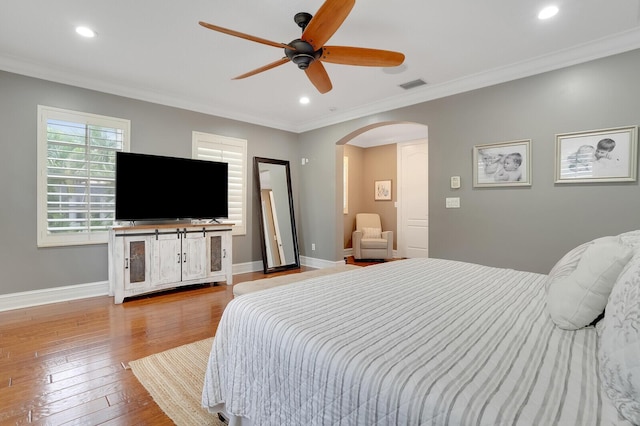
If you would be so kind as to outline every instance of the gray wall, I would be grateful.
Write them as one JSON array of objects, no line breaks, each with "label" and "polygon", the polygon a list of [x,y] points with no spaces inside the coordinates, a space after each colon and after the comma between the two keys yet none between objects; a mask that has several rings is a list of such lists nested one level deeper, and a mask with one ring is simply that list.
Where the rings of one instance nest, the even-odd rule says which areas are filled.
[{"label": "gray wall", "polygon": [[[16,75],[0,71],[0,141],[2,149],[0,227],[0,294],[103,281],[107,279],[106,245],[47,248],[36,248],[36,108],[39,104],[131,119],[132,123],[132,151],[190,157],[192,130],[248,139],[249,145],[247,237],[234,237],[233,264],[260,261],[259,219],[254,209],[254,183],[251,164],[254,156],[290,160],[301,256],[336,261],[343,259],[342,171],[342,147],[335,144],[355,130],[375,122],[408,121],[428,125],[429,137],[430,256],[546,273],[564,252],[582,242],[596,237],[640,228],[640,191],[637,183],[556,185],[553,181],[555,133],[640,124],[640,50],[569,68],[379,114],[296,135],[287,132]],[[532,142],[532,188],[471,188],[471,154],[473,145],[530,138]],[[444,209],[446,196],[460,196],[462,209]],[[463,183],[460,190],[449,190],[449,176],[460,175]],[[301,156],[311,160],[305,166],[298,165]]]},{"label": "gray wall", "polygon": [[[554,184],[555,134],[640,124],[640,50],[631,52],[543,74],[375,115],[300,134],[300,154],[311,159],[310,166],[301,170],[301,204],[304,209],[301,225],[305,233],[301,251],[309,253],[310,243],[316,243],[317,257],[338,260],[342,258],[342,247],[330,238],[337,232],[341,235],[342,215],[338,214],[329,200],[341,197],[341,166],[336,151],[336,143],[352,132],[373,122],[408,121],[427,125],[429,137],[429,174],[430,256],[546,273],[566,251],[582,242],[598,237],[640,228],[640,192],[637,182],[606,184]],[[519,139],[532,139],[532,187],[472,189],[472,149],[474,145]],[[461,209],[444,209],[447,196],[461,197]],[[449,188],[449,177],[461,175],[462,187],[456,191]],[[327,175],[326,170],[337,170],[336,180]]]},{"label": "gray wall", "polygon": [[136,152],[183,157],[191,157],[192,130],[248,139],[247,187],[248,191],[247,236],[233,236],[233,260],[235,264],[261,260],[259,218],[253,208],[254,199],[253,156],[291,160],[294,197],[296,203],[297,161],[297,135],[287,132],[236,121],[40,80],[0,71],[0,145],[2,149],[2,166],[0,170],[0,198],[2,202],[0,209],[0,295],[62,286],[107,281],[107,244],[66,247],[36,248],[36,121],[38,104],[129,119],[131,120],[131,151]]}]

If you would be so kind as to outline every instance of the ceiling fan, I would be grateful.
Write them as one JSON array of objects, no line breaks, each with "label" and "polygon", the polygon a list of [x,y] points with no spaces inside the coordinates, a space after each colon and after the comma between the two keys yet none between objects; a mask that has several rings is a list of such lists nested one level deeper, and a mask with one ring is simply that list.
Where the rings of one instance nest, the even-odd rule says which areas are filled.
[{"label": "ceiling fan", "polygon": [[298,13],[294,16],[294,20],[302,30],[301,37],[292,41],[288,44],[275,42],[221,27],[200,21],[200,25],[209,29],[259,43],[284,49],[285,56],[276,61],[236,77],[233,79],[242,79],[279,66],[291,61],[304,71],[311,82],[321,94],[328,93],[332,88],[332,83],[322,62],[348,65],[386,67],[400,66],[404,60],[404,54],[392,51],[356,47],[340,46],[325,46],[325,44],[345,20],[355,4],[355,0],[326,0],[319,9],[315,16],[304,12]]}]

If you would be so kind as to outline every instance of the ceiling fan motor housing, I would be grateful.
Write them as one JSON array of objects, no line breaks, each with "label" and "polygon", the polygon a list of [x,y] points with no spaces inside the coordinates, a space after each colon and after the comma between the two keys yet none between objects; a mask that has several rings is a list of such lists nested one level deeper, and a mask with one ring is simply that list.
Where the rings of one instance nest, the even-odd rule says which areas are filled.
[{"label": "ceiling fan motor housing", "polygon": [[298,66],[298,68],[303,70],[307,69],[312,62],[321,57],[322,53],[322,47],[315,52],[313,47],[308,43],[300,39],[296,39],[288,44],[296,50],[284,49],[284,50],[287,57]]}]

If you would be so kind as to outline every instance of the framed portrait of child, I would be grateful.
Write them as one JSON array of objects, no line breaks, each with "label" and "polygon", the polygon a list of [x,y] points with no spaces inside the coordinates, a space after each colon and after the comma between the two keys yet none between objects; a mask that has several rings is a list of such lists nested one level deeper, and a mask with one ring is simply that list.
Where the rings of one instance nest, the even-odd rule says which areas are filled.
[{"label": "framed portrait of child", "polygon": [[475,145],[473,149],[473,187],[524,186],[531,186],[531,139],[488,144]]},{"label": "framed portrait of child", "polygon": [[565,133],[556,135],[556,149],[555,182],[560,183],[620,182],[629,181],[636,181],[637,135],[637,126],[622,127],[582,132]]}]

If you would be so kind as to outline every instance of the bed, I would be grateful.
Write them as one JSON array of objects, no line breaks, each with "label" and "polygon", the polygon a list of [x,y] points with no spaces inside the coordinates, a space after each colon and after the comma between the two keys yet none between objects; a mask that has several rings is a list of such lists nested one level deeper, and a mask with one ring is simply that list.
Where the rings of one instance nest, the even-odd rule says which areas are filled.
[{"label": "bed", "polygon": [[[229,303],[218,326],[206,372],[201,404],[212,412],[225,412],[232,425],[550,425],[633,425],[623,416],[617,400],[603,384],[599,372],[599,333],[593,325],[573,330],[560,329],[549,316],[547,301],[551,276],[440,259],[406,259],[307,280],[238,297]],[[568,259],[553,269],[566,278]],[[640,272],[640,259],[634,258]]]}]

